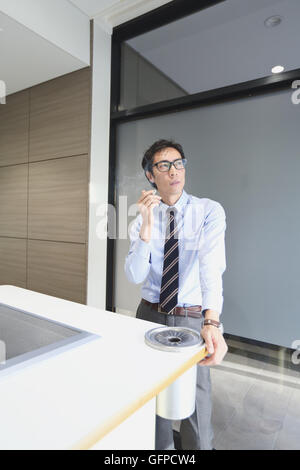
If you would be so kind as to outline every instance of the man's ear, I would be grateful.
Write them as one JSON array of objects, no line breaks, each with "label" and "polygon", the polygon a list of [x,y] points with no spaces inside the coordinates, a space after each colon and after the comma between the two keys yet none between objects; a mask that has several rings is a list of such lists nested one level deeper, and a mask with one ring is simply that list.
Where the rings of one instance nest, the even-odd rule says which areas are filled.
[{"label": "man's ear", "polygon": [[154,183],[154,178],[152,174],[148,171],[145,172],[146,176],[151,183]]}]

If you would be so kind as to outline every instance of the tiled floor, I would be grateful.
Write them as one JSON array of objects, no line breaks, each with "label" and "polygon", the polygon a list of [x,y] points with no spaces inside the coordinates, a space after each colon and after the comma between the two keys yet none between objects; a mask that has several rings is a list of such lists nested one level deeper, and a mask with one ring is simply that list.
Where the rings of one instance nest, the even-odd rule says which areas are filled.
[{"label": "tiled floor", "polygon": [[215,435],[214,448],[221,450],[256,450],[287,449],[300,450],[300,365],[299,372],[289,370],[244,357],[238,356],[228,353],[222,365],[211,368],[211,373],[213,392],[213,424]]}]

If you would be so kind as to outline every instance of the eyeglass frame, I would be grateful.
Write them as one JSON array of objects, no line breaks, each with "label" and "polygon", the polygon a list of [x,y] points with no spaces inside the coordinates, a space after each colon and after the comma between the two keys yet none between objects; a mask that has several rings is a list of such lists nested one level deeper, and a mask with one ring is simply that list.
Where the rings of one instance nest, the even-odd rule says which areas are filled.
[{"label": "eyeglass frame", "polygon": [[[180,170],[184,169],[187,162],[187,159],[185,158],[179,158],[173,161],[164,160],[157,162],[156,163],[151,165],[152,167],[156,166],[158,171],[161,172],[169,172],[171,168],[173,164],[174,166],[174,168],[178,170],[176,167],[175,163],[179,161],[181,161],[183,165],[183,168],[179,168],[179,170]],[[169,166],[168,170],[162,171],[163,170],[159,170],[158,165],[161,163],[168,163],[169,165]]]}]

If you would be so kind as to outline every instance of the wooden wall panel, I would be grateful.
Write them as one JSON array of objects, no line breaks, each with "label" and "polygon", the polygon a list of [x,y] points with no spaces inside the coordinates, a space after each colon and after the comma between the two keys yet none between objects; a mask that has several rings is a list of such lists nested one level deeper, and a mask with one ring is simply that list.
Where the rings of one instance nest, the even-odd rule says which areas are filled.
[{"label": "wooden wall panel", "polygon": [[85,68],[34,87],[31,91],[30,132],[30,146],[29,161],[36,161],[67,156],[86,154],[89,152],[90,92],[90,68]]},{"label": "wooden wall panel", "polygon": [[85,262],[86,250],[86,245],[80,244],[40,241],[36,240],[28,240],[28,257],[27,280],[27,288],[31,290],[81,303],[86,303],[86,266]]},{"label": "wooden wall panel", "polygon": [[27,240],[25,239],[6,238],[0,237],[0,285],[6,284],[13,285],[19,287],[26,288],[26,250]]},{"label": "wooden wall panel", "polygon": [[28,164],[23,164],[19,165],[4,167],[0,167],[0,236],[22,238],[27,238],[27,207],[28,175]]},{"label": "wooden wall panel", "polygon": [[48,240],[85,243],[86,239],[86,235],[88,200],[88,155],[56,159],[29,164],[29,194],[28,217],[28,238]]},{"label": "wooden wall panel", "polygon": [[29,122],[29,90],[25,90],[14,94],[6,98],[6,104],[0,106],[0,166],[17,164],[28,162]]},{"label": "wooden wall panel", "polygon": [[11,284],[77,302],[86,303],[89,181],[91,68],[85,68],[7,97],[7,105],[0,105],[0,284]]}]

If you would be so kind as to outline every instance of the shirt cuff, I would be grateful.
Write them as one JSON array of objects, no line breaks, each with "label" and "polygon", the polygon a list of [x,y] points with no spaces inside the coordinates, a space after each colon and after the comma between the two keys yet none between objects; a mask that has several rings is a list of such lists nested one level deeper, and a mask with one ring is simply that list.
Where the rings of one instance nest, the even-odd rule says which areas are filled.
[{"label": "shirt cuff", "polygon": [[136,241],[134,247],[134,253],[140,257],[147,259],[149,258],[150,254],[150,243],[148,243],[144,241],[139,237]]},{"label": "shirt cuff", "polygon": [[216,311],[220,316],[222,312],[223,302],[223,298],[222,298],[219,300],[215,299],[215,298],[213,295],[209,294],[205,294],[203,295],[202,304],[202,312],[209,309]]}]

